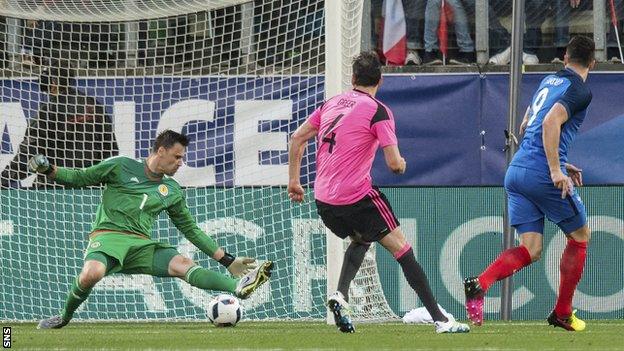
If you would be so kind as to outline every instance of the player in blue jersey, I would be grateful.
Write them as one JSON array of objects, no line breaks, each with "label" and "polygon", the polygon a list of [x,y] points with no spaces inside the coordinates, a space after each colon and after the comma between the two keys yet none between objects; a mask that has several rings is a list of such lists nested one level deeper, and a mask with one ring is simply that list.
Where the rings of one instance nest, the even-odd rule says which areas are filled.
[{"label": "player in blue jersey", "polygon": [[584,36],[576,36],[569,42],[565,56],[565,69],[544,78],[536,92],[521,124],[521,132],[524,138],[506,173],[505,186],[508,198],[508,212],[510,223],[515,229],[521,241],[520,246],[505,251],[479,276],[465,279],[466,309],[469,317],[477,326],[483,323],[483,302],[485,294],[492,284],[509,276],[539,259],[543,248],[544,217],[555,223],[567,237],[567,245],[560,260],[560,283],[559,292],[554,309],[547,319],[549,324],[571,331],[579,331],[585,329],[585,322],[578,318],[572,308],[572,298],[583,271],[590,234],[584,205],[574,186],[582,186],[581,170],[566,162],[568,149],[583,121],[592,98],[591,92],[585,82],[590,70],[595,64],[595,45],[592,39]]}]

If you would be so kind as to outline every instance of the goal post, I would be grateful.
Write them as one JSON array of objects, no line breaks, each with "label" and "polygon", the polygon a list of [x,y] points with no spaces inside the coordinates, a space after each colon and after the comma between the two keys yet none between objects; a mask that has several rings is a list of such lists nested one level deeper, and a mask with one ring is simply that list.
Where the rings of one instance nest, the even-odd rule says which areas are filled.
[{"label": "goal post", "polygon": [[[0,320],[35,320],[55,314],[63,307],[66,293],[82,265],[88,235],[103,188],[70,189],[61,187],[29,173],[25,164],[34,153],[44,153],[59,167],[87,167],[113,155],[145,159],[157,134],[168,128],[190,136],[185,163],[174,178],[185,188],[188,206],[202,229],[233,254],[274,260],[275,268],[271,281],[243,304],[245,319],[325,320],[327,293],[335,290],[346,243],[329,234],[317,215],[311,190],[315,174],[313,142],[302,162],[302,183],[309,188],[305,204],[291,204],[284,190],[288,180],[287,152],[289,136],[326,98],[350,87],[350,61],[359,51],[363,1],[277,0],[271,2],[188,0],[93,0],[19,1],[5,0],[0,8],[0,15],[8,17],[3,45],[9,55],[0,56],[4,74],[0,81],[0,256],[4,260],[0,280]],[[206,307],[216,293],[197,289],[180,280],[139,275],[113,275],[100,282],[74,317],[79,320],[207,320]],[[372,248],[352,286],[352,304],[356,320],[382,320],[395,317],[384,299]],[[157,221],[151,238],[172,244],[182,254],[211,269],[227,272],[188,242],[164,214]]]},{"label": "goal post", "polygon": [[[325,95],[326,99],[351,88],[352,64],[353,58],[358,55],[361,50],[361,36],[370,34],[362,32],[362,18],[366,0],[347,0],[343,1],[325,1],[326,35],[326,45],[325,60],[326,64],[325,79]],[[389,320],[398,318],[390,308],[382,289],[375,257],[376,244],[372,244],[361,266],[351,285],[350,292],[350,305],[353,311],[353,319],[360,322],[369,322]],[[326,229],[327,255],[327,295],[336,291],[345,251],[349,244],[349,240],[342,240]],[[328,311],[326,320],[328,324],[334,323],[333,315]]]},{"label": "goal post", "polygon": [[[344,89],[343,82],[349,73],[343,66],[344,61],[348,58],[343,52],[343,10],[346,11],[345,5],[343,1],[325,1],[325,19],[326,23],[325,28],[326,45],[325,58],[326,65],[325,80],[325,100],[340,93]],[[344,252],[341,239],[333,234],[329,229],[326,229],[327,285],[327,296],[337,290],[339,277],[343,261],[343,254]],[[332,314],[328,310],[326,319],[328,324],[334,323]]]}]

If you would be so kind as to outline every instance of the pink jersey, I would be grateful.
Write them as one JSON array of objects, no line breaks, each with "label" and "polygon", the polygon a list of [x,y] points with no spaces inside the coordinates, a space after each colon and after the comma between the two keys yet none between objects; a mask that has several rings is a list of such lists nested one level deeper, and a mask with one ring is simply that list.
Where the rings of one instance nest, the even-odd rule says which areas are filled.
[{"label": "pink jersey", "polygon": [[353,90],[331,98],[326,102],[308,118],[308,122],[318,129],[316,164],[316,176],[314,190],[316,199],[322,202],[333,205],[343,205],[355,203],[361,199],[372,190],[372,181],[370,173],[377,148],[397,144],[394,118],[390,109],[367,93],[357,90]]}]

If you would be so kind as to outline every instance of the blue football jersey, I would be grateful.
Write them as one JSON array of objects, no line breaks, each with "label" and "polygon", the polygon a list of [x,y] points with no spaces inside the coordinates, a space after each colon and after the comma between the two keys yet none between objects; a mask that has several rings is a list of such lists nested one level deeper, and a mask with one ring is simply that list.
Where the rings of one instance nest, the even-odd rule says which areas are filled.
[{"label": "blue football jersey", "polygon": [[559,156],[562,167],[567,161],[568,148],[576,135],[586,115],[587,108],[592,98],[591,91],[579,75],[571,69],[567,68],[554,74],[546,76],[541,82],[539,87],[533,97],[528,114],[528,122],[525,134],[519,148],[512,161],[511,165],[550,173],[542,139],[542,122],[555,103],[559,103],[564,106],[568,114],[568,119],[562,126],[559,147]]}]

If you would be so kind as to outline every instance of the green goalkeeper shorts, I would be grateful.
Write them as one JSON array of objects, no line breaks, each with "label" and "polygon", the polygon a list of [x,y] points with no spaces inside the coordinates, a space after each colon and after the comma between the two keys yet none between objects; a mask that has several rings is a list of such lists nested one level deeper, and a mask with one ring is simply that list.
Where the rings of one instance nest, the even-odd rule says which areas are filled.
[{"label": "green goalkeeper shorts", "polygon": [[98,235],[90,240],[87,248],[85,252],[85,257],[94,252],[99,252],[107,255],[113,258],[117,261],[113,267],[107,267],[107,276],[114,273],[135,274],[146,274],[163,277],[169,276],[168,271],[168,263],[175,256],[180,254],[172,245],[155,241],[150,239],[122,233],[110,232],[106,232]]}]

